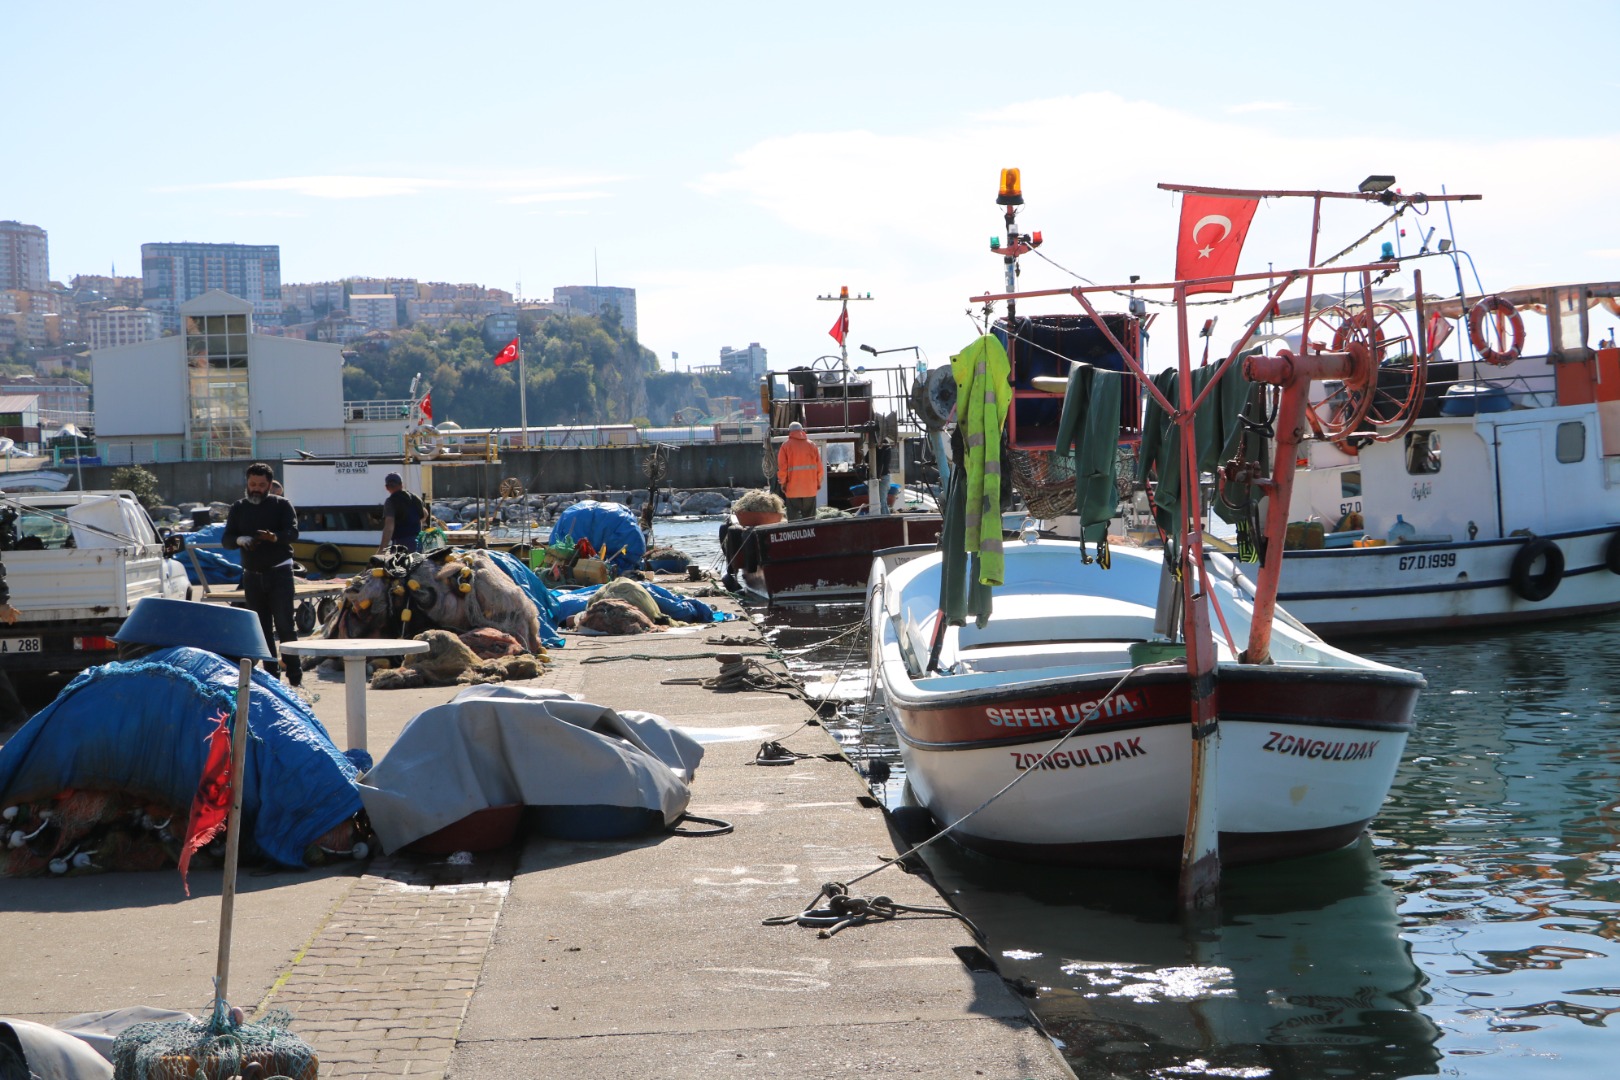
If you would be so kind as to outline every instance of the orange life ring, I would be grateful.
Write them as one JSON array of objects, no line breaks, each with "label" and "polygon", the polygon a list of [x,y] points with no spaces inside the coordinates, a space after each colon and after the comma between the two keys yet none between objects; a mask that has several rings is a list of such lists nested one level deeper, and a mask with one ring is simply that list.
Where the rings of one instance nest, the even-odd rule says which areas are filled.
[{"label": "orange life ring", "polygon": [[[1509,364],[1520,355],[1525,339],[1525,331],[1522,317],[1512,303],[1499,296],[1493,295],[1481,299],[1470,311],[1468,317],[1470,338],[1481,359],[1488,363],[1499,366]],[[1512,345],[1506,349],[1499,351],[1490,347],[1484,334],[1484,319],[1493,314],[1509,321],[1512,331]]]}]

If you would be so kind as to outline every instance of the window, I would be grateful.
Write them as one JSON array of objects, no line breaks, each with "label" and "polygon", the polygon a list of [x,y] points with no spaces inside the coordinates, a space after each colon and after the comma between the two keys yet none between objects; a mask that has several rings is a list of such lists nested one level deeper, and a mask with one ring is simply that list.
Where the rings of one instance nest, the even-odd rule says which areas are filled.
[{"label": "window", "polygon": [[1407,473],[1414,475],[1436,474],[1441,470],[1440,438],[1437,432],[1430,430],[1415,430],[1408,433],[1405,437]]},{"label": "window", "polygon": [[1583,460],[1585,448],[1585,422],[1572,421],[1559,424],[1556,430],[1556,460],[1561,463],[1575,463]]},{"label": "window", "polygon": [[1361,482],[1361,475],[1359,470],[1350,470],[1341,474],[1341,498],[1358,498],[1362,495]]}]

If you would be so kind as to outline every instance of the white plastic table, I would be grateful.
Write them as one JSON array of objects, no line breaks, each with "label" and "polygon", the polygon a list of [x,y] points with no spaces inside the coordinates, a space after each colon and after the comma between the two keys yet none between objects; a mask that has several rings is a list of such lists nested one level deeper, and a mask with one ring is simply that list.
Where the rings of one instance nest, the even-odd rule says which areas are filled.
[{"label": "white plastic table", "polygon": [[279,645],[280,651],[297,656],[308,656],[321,659],[340,658],[344,662],[348,749],[366,749],[366,696],[367,684],[366,661],[372,657],[402,657],[430,651],[428,643],[411,639],[342,638],[288,641]]}]

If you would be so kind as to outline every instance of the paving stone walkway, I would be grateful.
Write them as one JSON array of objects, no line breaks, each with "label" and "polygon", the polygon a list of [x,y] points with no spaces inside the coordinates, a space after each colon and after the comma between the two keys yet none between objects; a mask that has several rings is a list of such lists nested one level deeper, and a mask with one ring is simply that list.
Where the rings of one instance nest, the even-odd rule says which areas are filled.
[{"label": "paving stone walkway", "polygon": [[259,1007],[285,1009],[293,1014],[292,1031],[316,1049],[321,1078],[403,1077],[442,1078],[489,949],[510,881],[510,865],[483,863],[463,868],[384,858],[374,862]]}]

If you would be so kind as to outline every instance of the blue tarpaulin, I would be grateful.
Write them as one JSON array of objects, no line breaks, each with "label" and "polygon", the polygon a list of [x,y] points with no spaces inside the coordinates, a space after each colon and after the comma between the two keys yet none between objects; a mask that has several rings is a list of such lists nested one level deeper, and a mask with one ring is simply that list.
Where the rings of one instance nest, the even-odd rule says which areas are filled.
[{"label": "blue tarpaulin", "polygon": [[[714,610],[697,599],[675,593],[661,586],[645,582],[636,582],[650,593],[662,613],[677,621],[699,623],[726,621],[735,617]],[[602,586],[597,585],[558,593],[556,597],[557,620],[561,622],[581,612]]]},{"label": "blue tarpaulin", "polygon": [[[238,666],[214,653],[183,647],[160,650],[138,660],[108,664],[84,671],[0,749],[0,806],[47,798],[67,789],[114,791],[137,794],[185,813],[192,804],[206,756],[209,735],[222,711],[233,717]],[[301,866],[307,847],[361,809],[354,764],[342,754],[306,705],[262,671],[253,672],[244,791],[244,835],[277,864]]]},{"label": "blue tarpaulin", "polygon": [[594,550],[620,575],[640,567],[646,550],[646,541],[635,516],[624,504],[586,500],[574,504],[560,513],[552,529],[549,543],[554,544],[563,541],[574,544],[581,540],[589,540]]},{"label": "blue tarpaulin", "polygon": [[[220,548],[224,527],[224,523],[214,523],[189,533],[180,534],[189,548],[193,548],[208,584],[221,584],[232,585],[240,583],[242,575],[240,550],[226,551]],[[197,578],[197,571],[188,553],[178,556],[192,584],[204,584]]]},{"label": "blue tarpaulin", "polygon": [[548,647],[562,647],[565,642],[556,627],[556,598],[533,571],[507,552],[490,549],[485,552],[524,592],[536,605],[539,615],[541,640]]}]

